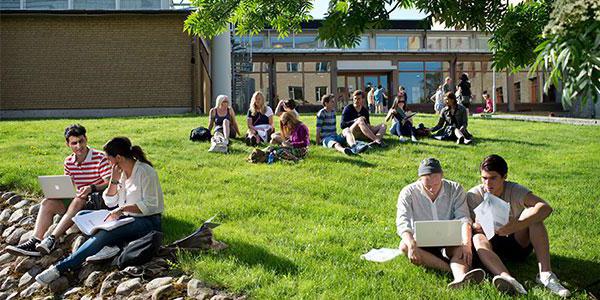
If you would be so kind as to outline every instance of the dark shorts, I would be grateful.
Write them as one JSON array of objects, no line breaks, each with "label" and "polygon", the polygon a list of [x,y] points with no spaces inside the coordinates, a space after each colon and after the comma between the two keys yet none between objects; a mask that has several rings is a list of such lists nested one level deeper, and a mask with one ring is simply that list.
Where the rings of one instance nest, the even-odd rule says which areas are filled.
[{"label": "dark shorts", "polygon": [[512,235],[506,236],[501,236],[495,235],[490,241],[493,250],[502,260],[519,261],[523,261],[532,253],[533,249],[531,242],[527,247],[522,247],[516,240],[513,233]]},{"label": "dark shorts", "polygon": [[[234,130],[230,130],[233,128],[230,128],[229,136],[230,140],[231,138],[235,138],[236,136],[236,132]],[[223,133],[223,128],[224,127],[216,125],[218,126],[215,127],[215,132],[218,132],[216,131]]]},{"label": "dark shorts", "polygon": [[[102,197],[102,192],[96,192],[89,195],[88,196],[88,200],[87,200],[85,205],[82,210],[91,210],[108,209],[108,208],[105,204]],[[60,199],[64,205],[65,209],[69,209],[68,208],[74,199]]]},{"label": "dark shorts", "polygon": [[441,259],[444,261],[449,262],[449,258],[445,257],[443,252],[444,248],[445,247],[420,247],[418,248],[428,252]]}]

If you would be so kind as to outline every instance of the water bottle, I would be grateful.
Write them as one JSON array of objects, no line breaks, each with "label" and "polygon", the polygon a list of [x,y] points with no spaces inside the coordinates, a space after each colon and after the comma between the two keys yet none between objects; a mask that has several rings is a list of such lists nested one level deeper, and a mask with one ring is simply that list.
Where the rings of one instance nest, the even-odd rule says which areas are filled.
[{"label": "water bottle", "polygon": [[271,164],[274,163],[275,159],[275,157],[274,152],[270,152],[268,155],[267,162],[267,164]]}]

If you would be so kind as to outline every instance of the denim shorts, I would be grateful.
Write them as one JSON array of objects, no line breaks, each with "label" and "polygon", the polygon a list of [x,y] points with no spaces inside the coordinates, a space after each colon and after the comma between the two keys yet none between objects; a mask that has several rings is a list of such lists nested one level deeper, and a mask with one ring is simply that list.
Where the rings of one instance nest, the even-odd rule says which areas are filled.
[{"label": "denim shorts", "polygon": [[342,145],[344,144],[345,140],[345,138],[341,135],[331,135],[324,138],[323,137],[322,144],[323,146],[329,148],[333,148],[335,144],[335,143],[339,143]]}]

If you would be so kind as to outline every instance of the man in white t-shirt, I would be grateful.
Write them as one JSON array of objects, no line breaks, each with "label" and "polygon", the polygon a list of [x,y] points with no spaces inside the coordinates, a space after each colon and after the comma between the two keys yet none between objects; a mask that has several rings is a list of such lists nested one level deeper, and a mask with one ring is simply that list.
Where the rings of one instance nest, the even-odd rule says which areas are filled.
[{"label": "man in white t-shirt", "polygon": [[498,155],[490,155],[484,159],[480,166],[482,184],[474,187],[467,192],[467,200],[472,219],[475,218],[474,209],[482,203],[485,193],[490,193],[509,203],[510,207],[509,222],[495,231],[496,235],[489,241],[478,223],[474,223],[473,230],[473,243],[478,255],[479,259],[488,270],[495,275],[492,283],[501,291],[513,294],[526,294],[526,290],[508,271],[502,260],[524,261],[534,250],[537,256],[539,271],[535,281],[562,297],[568,297],[570,293],[559,281],[557,277],[552,271],[550,262],[549,243],[548,233],[543,222],[551,213],[552,209],[548,203],[523,186],[506,180],[508,169],[506,161]]}]

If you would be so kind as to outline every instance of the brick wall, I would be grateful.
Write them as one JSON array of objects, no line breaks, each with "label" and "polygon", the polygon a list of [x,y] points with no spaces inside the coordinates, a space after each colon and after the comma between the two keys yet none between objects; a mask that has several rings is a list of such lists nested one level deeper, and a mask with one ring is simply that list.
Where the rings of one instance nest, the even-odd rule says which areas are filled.
[{"label": "brick wall", "polygon": [[168,107],[192,107],[192,50],[190,37],[182,31],[184,14],[108,14],[92,15],[4,14],[0,20],[0,108],[4,110],[27,109],[57,109]]}]

